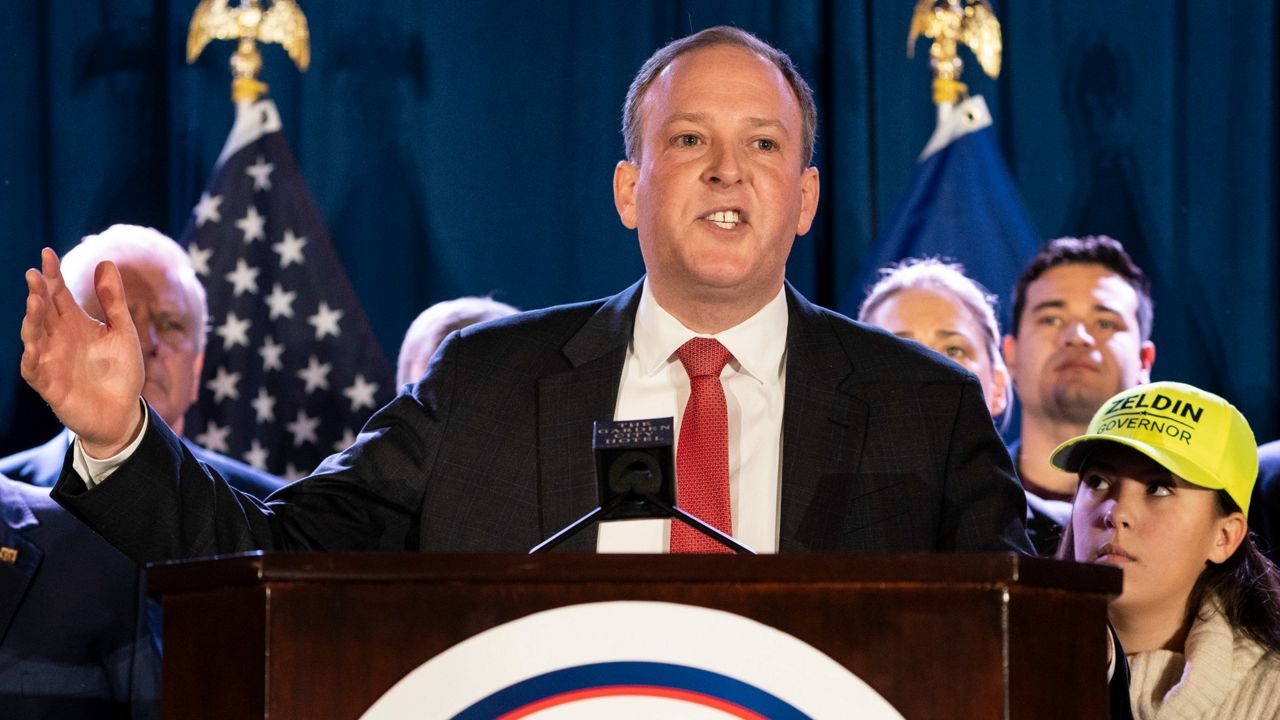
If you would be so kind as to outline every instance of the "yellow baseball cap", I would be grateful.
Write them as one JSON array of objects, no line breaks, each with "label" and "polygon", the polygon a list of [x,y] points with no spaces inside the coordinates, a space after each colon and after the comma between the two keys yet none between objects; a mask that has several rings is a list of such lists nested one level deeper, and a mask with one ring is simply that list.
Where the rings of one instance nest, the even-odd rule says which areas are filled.
[{"label": "yellow baseball cap", "polygon": [[1070,472],[1078,472],[1088,456],[1101,442],[1117,443],[1137,450],[1185,481],[1207,488],[1225,490],[1247,517],[1252,491],[1257,478],[1258,464],[1256,441],[1248,422],[1237,409],[1221,397],[1186,384],[1173,382],[1156,382],[1127,389],[1110,398],[1093,416],[1086,434],[1070,439],[1055,449],[1049,460],[1055,467]]}]

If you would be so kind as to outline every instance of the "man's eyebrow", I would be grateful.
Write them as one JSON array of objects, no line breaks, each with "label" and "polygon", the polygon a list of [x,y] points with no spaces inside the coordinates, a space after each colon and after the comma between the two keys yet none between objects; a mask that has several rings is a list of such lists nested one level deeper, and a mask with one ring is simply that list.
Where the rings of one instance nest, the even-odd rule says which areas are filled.
[{"label": "man's eyebrow", "polygon": [[[1066,307],[1066,302],[1062,300],[1049,300],[1037,304],[1030,309],[1032,313],[1048,309],[1062,309]],[[1107,305],[1099,303],[1094,305],[1092,309],[1096,312],[1104,312],[1122,317],[1124,316],[1122,312]]]},{"label": "man's eyebrow", "polygon": [[765,127],[777,129],[785,135],[789,134],[786,125],[777,119],[773,118],[750,117],[745,120],[752,128],[761,128]]},{"label": "man's eyebrow", "polygon": [[1031,308],[1031,312],[1036,312],[1047,309],[1060,309],[1065,308],[1066,304],[1064,300],[1049,300],[1039,303]]},{"label": "man's eyebrow", "polygon": [[698,124],[705,124],[708,119],[706,113],[696,112],[681,112],[669,115],[665,120],[664,125],[668,125],[673,123],[683,121]]},{"label": "man's eyebrow", "polygon": [[[709,116],[702,112],[678,112],[666,117],[664,125],[668,125],[679,122],[687,122],[695,124],[708,124]],[[745,118],[745,123],[753,128],[760,128],[764,127],[777,129],[785,135],[789,135],[786,125],[776,118],[750,117]]]}]

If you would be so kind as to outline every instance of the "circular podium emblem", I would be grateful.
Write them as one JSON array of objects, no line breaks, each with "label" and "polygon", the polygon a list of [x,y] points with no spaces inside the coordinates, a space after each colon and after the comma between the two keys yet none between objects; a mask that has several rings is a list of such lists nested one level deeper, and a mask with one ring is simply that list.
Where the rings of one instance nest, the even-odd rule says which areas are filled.
[{"label": "circular podium emblem", "polygon": [[864,682],[829,657],[799,639],[748,618],[713,609],[668,603],[625,601],[567,606],[527,616],[473,636],[416,668],[395,685],[362,716],[364,720],[436,719],[443,720],[555,720],[680,718],[694,720],[750,719],[793,720],[859,717],[868,720],[900,720],[902,716]]}]

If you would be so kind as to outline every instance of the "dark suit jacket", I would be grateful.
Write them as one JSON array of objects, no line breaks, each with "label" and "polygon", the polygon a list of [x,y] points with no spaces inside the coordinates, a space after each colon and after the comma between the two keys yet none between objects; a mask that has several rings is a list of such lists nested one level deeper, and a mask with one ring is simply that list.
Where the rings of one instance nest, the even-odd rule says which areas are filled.
[{"label": "dark suit jacket", "polygon": [[[639,283],[613,298],[537,311],[478,325],[453,335],[437,353],[425,377],[371,417],[354,446],[324,462],[311,477],[280,490],[263,507],[208,479],[190,453],[154,415],[138,451],[101,485],[88,493],[73,471],[64,472],[53,495],[135,558],[146,561],[254,549],[418,549],[436,551],[524,551],[598,504],[591,441],[593,420],[612,418],[640,290]],[[788,287],[789,318],[783,427],[780,544],[781,551],[1030,551],[1024,528],[1025,502],[1006,450],[996,433],[975,378],[926,349],[814,306]],[[572,550],[595,551],[596,533],[584,531],[565,545]]]},{"label": "dark suit jacket", "polygon": [[158,656],[140,612],[140,574],[136,565],[52,501],[45,490],[0,477],[0,547],[16,551],[16,556],[0,560],[0,718],[101,718],[130,717],[131,703],[137,717],[154,713],[158,690]]},{"label": "dark suit jacket", "polygon": [[1258,547],[1274,562],[1280,565],[1280,441],[1274,441],[1259,447],[1259,474],[1250,502],[1249,524],[1259,538]]},{"label": "dark suit jacket", "polygon": [[[0,473],[16,481],[40,487],[52,487],[60,476],[71,441],[71,433],[65,430],[46,443],[0,459]],[[284,480],[226,456],[203,448],[189,441],[185,442],[195,459],[212,467],[235,488],[263,500],[285,484]]]}]

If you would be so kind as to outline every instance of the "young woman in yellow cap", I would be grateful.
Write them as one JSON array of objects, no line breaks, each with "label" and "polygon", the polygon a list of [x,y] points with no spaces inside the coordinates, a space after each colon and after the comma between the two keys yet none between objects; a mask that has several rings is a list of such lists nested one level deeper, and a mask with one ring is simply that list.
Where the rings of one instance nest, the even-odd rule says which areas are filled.
[{"label": "young woman in yellow cap", "polygon": [[1246,519],[1257,470],[1256,442],[1245,418],[1221,397],[1181,383],[1158,382],[1129,389],[1110,399],[1095,415],[1086,434],[1064,443],[1052,455],[1053,464],[1080,476],[1071,519],[1061,546],[1060,557],[1122,567],[1125,590],[1109,605],[1109,617],[1129,659],[1131,703],[1135,718],[1229,718],[1236,720],[1280,718],[1280,587],[1276,568],[1252,544]]}]

